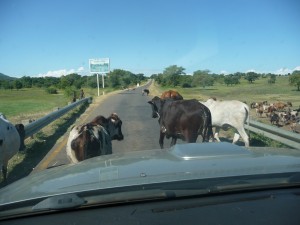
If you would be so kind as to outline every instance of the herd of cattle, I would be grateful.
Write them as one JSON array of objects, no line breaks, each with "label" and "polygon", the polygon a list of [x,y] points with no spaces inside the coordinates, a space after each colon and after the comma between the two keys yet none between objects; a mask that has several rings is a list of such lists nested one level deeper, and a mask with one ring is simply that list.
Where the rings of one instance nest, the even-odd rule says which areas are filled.
[{"label": "herd of cattle", "polygon": [[300,106],[296,109],[292,109],[293,106],[291,102],[279,102],[269,103],[266,101],[262,101],[264,102],[254,102],[250,104],[250,108],[255,109],[256,116],[262,118],[264,115],[264,117],[269,119],[269,120],[272,125],[281,126],[285,126],[289,125],[290,126],[290,130],[294,132],[299,132],[300,130],[300,123],[299,125],[300,119],[299,114],[300,110]]},{"label": "herd of cattle", "polygon": [[[237,142],[241,136],[247,148],[249,145],[249,137],[244,128],[245,123],[249,123],[249,117],[250,113],[248,105],[242,102],[236,100],[228,101],[219,101],[213,98],[208,99],[206,102],[201,102],[194,99],[186,100],[176,91],[170,90],[163,93],[160,97],[156,96],[148,102],[152,109],[152,117],[158,119],[160,133],[159,140],[160,147],[164,148],[164,138],[171,138],[171,146],[176,144],[178,138],[188,143],[192,143],[196,142],[199,135],[202,136],[202,142],[207,142],[216,140],[220,141],[219,136],[219,132],[221,128],[225,130],[229,127],[235,128],[236,132],[233,138],[233,143]],[[122,121],[116,113],[112,113],[107,119],[103,116],[98,116],[88,123],[75,126],[71,129],[67,143],[66,152],[68,157],[72,163],[77,163],[86,159],[102,155],[112,154],[112,140],[123,140],[122,127]],[[6,119],[4,115],[0,114],[0,163],[4,180],[6,180],[7,172],[7,165],[10,158],[24,148],[24,141],[25,133],[23,124],[13,125]],[[262,107],[264,112],[269,113],[271,121],[280,106],[275,104],[270,105],[266,108],[267,102],[262,103],[252,104],[249,106],[256,109],[259,114]],[[141,95],[148,95],[150,90],[144,89]],[[292,117],[294,111],[288,111],[286,114],[290,113]],[[212,127],[216,127],[213,135]],[[277,110],[270,111],[273,107]]]}]

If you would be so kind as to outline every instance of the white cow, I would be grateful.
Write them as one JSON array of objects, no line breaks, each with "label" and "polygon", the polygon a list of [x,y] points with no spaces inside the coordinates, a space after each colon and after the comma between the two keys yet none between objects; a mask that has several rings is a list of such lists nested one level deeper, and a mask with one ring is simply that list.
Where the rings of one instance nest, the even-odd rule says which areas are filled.
[{"label": "white cow", "polygon": [[220,142],[218,135],[221,128],[225,130],[230,126],[235,128],[239,132],[234,134],[233,143],[237,142],[240,136],[241,136],[245,143],[245,147],[249,147],[249,138],[246,132],[245,133],[244,125],[247,120],[249,125],[249,106],[244,103],[236,100],[224,101],[217,101],[213,99],[209,99],[205,102],[200,102],[209,108],[211,112],[212,118],[212,126],[216,128],[214,136],[216,140]]},{"label": "white cow", "polygon": [[4,115],[0,113],[0,164],[2,171],[4,181],[6,180],[7,174],[7,169],[8,161],[19,151],[21,144],[21,139],[17,129],[16,128],[13,124],[6,119]]}]

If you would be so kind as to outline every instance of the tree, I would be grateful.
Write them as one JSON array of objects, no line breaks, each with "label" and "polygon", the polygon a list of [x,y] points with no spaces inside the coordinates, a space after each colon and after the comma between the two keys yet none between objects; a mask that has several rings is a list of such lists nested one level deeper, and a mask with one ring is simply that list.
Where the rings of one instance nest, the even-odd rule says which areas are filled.
[{"label": "tree", "polygon": [[31,88],[32,86],[32,78],[28,76],[23,76],[23,77],[19,79],[19,80],[22,84],[24,88]]},{"label": "tree", "polygon": [[213,86],[214,82],[214,78],[210,75],[209,74],[210,71],[208,70],[198,70],[193,73],[193,80],[192,82],[193,86],[202,86],[204,89],[207,86]]},{"label": "tree", "polygon": [[249,83],[252,83],[259,78],[260,75],[254,72],[248,72],[247,74],[246,72],[245,79],[249,81]]},{"label": "tree", "polygon": [[0,80],[0,87],[6,89],[12,89],[13,87],[12,82],[9,80]]},{"label": "tree", "polygon": [[276,81],[276,75],[274,74],[268,74],[269,77],[268,82],[270,84],[274,84]]},{"label": "tree", "polygon": [[224,82],[227,86],[232,85],[230,86],[235,85],[240,83],[239,78],[240,80],[239,76],[235,75],[228,75],[224,77]]},{"label": "tree", "polygon": [[14,88],[18,90],[22,88],[23,86],[22,82],[18,80],[14,80],[13,84]]},{"label": "tree", "polygon": [[300,71],[296,70],[294,71],[293,72],[291,76],[290,74],[289,80],[290,84],[297,87],[297,91],[300,91]]},{"label": "tree", "polygon": [[183,67],[179,67],[175,65],[174,65],[167,67],[163,72],[163,79],[165,80],[165,84],[171,86],[175,87],[175,86],[179,85],[180,81],[180,75],[184,75],[185,74],[184,71],[185,69]]}]

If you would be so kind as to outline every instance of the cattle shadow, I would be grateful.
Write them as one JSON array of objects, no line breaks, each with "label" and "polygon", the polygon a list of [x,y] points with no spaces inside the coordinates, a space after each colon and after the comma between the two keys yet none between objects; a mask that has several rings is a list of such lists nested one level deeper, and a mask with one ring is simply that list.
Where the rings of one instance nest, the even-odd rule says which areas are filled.
[{"label": "cattle shadow", "polygon": [[68,113],[68,114],[50,124],[50,125],[54,131],[51,135],[48,135],[42,131],[39,132],[34,135],[34,141],[28,146],[26,146],[26,150],[18,153],[20,157],[24,157],[23,161],[15,166],[8,174],[6,182],[3,182],[1,179],[0,188],[1,188],[22,178],[28,176],[53,147],[56,143],[58,139],[62,137],[81,115],[85,112],[89,105],[87,103],[81,105],[76,111]]},{"label": "cattle shadow", "polygon": [[117,94],[121,95],[132,94],[138,94],[135,92],[124,92],[120,93]]}]

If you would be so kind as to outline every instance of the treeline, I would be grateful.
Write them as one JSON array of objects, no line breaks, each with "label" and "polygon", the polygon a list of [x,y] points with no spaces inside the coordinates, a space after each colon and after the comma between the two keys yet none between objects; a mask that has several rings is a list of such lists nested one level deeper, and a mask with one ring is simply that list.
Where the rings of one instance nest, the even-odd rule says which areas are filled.
[{"label": "treeline", "polygon": [[[34,77],[24,76],[20,78],[16,79],[8,80],[0,80],[0,88],[5,89],[17,89],[38,87],[39,88],[45,88],[49,90],[62,89],[79,89],[87,87],[88,88],[97,88],[97,75],[92,75],[88,76],[80,75],[76,73],[66,75],[59,77]],[[132,85],[135,85],[149,78],[144,76],[144,74],[136,74],[120,69],[116,69],[107,74],[104,78],[104,86],[117,89],[120,88],[126,88]],[[99,75],[99,85],[102,89],[102,77],[103,76]]]},{"label": "treeline", "polygon": [[[276,78],[281,75],[269,73],[262,73],[250,72],[244,73],[238,72],[225,75],[212,73],[208,70],[198,70],[189,75],[185,74],[185,68],[176,65],[172,65],[164,69],[163,73],[150,75],[152,79],[162,86],[166,86],[173,87],[180,86],[184,88],[195,87],[204,87],[212,86],[216,83],[224,84],[228,86],[232,86],[240,84],[242,78],[251,83],[255,83],[255,80],[263,78],[265,79],[267,84],[272,84],[276,82]],[[24,76],[20,78],[11,80],[0,80],[0,88],[5,89],[17,89],[37,87],[46,89],[50,93],[55,93],[57,89],[67,90],[70,94],[74,89],[89,88],[97,88],[97,82],[96,75],[88,76],[83,76],[76,73],[72,73],[58,78],[56,77],[34,77]],[[104,78],[104,86],[116,89],[122,89],[127,88],[148,79],[144,74],[135,74],[129,71],[120,69],[116,69],[108,73]],[[297,87],[297,90],[300,91],[300,71],[295,70],[292,74],[288,74],[290,84]],[[99,75],[99,86],[102,87],[102,77]]]},{"label": "treeline", "polygon": [[[159,84],[163,86],[168,86],[173,87],[180,86],[184,88],[195,87],[204,87],[212,86],[216,83],[224,84],[228,86],[232,86],[240,84],[241,79],[245,79],[250,83],[254,83],[256,79],[264,78],[266,79],[266,83],[271,84],[275,83],[278,75],[270,73],[264,74],[253,72],[249,72],[245,73],[237,72],[233,74],[227,74],[229,75],[211,73],[209,70],[199,70],[195,71],[192,75],[185,74],[185,70],[183,67],[179,67],[175,65],[173,65],[166,68],[163,73],[157,74],[152,75],[151,78],[155,80]],[[300,71],[295,71],[291,74],[288,74],[290,83],[295,86],[299,89],[300,83]]]}]

